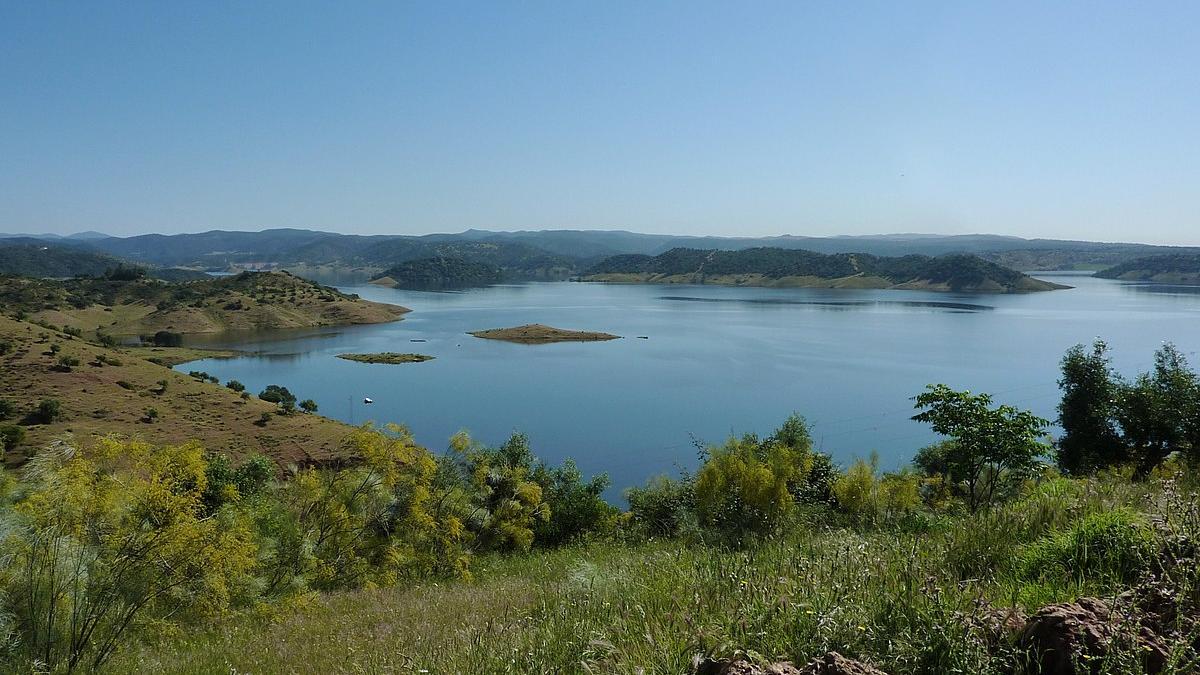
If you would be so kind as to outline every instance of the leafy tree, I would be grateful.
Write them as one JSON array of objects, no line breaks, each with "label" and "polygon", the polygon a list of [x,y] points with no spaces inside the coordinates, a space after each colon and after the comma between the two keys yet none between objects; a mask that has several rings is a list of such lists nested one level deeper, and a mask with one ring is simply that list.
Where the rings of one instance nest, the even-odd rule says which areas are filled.
[{"label": "leafy tree", "polygon": [[1060,469],[1066,473],[1075,475],[1086,474],[1128,460],[1126,446],[1117,428],[1118,407],[1122,384],[1111,368],[1107,344],[1100,340],[1095,340],[1089,353],[1083,345],[1077,345],[1068,351],[1061,362],[1062,376],[1058,383],[1064,395],[1058,407],[1058,421],[1064,432],[1057,445],[1057,462]]},{"label": "leafy tree", "polygon": [[62,417],[62,406],[59,400],[52,398],[44,398],[39,403],[35,412],[36,417],[41,420],[43,424],[50,424]]},{"label": "leafy tree", "polygon": [[226,383],[226,387],[235,392],[244,392],[246,388],[244,384],[237,380],[230,380]]},{"label": "leafy tree", "polygon": [[61,345],[57,343],[50,344],[49,350],[52,354],[57,355],[61,350]]},{"label": "leafy tree", "polygon": [[293,406],[296,402],[296,397],[285,387],[278,385],[270,384],[258,395],[261,400],[277,404],[281,404],[285,401],[291,401]]},{"label": "leafy tree", "polygon": [[309,414],[317,412],[318,408],[318,404],[314,400],[310,399],[305,399],[299,403],[299,406],[302,411]]},{"label": "leafy tree", "polygon": [[1200,458],[1200,379],[1190,368],[1185,358],[1174,345],[1166,344],[1156,352],[1154,370],[1150,373],[1143,373],[1133,382],[1122,387],[1116,415],[1127,441],[1137,455],[1140,473],[1146,473],[1175,451],[1187,453],[1194,459]]},{"label": "leafy tree", "polygon": [[80,365],[80,360],[74,357],[65,355],[62,355],[58,357],[55,368],[62,372],[71,372],[73,368]]},{"label": "leafy tree", "polygon": [[993,408],[991,395],[955,391],[942,384],[928,386],[926,391],[915,398],[916,408],[923,410],[912,419],[930,424],[937,433],[950,437],[955,443],[945,457],[948,479],[959,485],[972,512],[995,501],[1002,490],[1013,486],[1033,472],[1040,457],[1050,449],[1041,441],[1049,422],[1028,412],[1004,405]]}]

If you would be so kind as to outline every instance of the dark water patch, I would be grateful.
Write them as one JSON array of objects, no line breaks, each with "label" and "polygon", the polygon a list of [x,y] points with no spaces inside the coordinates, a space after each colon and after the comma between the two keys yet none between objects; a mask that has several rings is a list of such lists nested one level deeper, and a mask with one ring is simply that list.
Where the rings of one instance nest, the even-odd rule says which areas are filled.
[{"label": "dark water patch", "polygon": [[660,300],[691,302],[728,303],[771,305],[790,305],[811,306],[834,309],[849,309],[871,307],[884,307],[891,306],[909,308],[941,309],[956,313],[990,311],[994,310],[994,306],[966,303],[935,301],[876,300],[841,301],[823,300],[804,300],[777,298],[713,298],[682,296],[659,296]]}]

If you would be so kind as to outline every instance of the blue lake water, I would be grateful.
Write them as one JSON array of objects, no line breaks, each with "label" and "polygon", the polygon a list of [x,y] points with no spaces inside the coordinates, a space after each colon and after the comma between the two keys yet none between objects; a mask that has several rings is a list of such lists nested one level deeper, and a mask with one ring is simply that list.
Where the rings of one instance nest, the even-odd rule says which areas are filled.
[{"label": "blue lake water", "polygon": [[[1058,401],[1057,364],[1069,346],[1102,337],[1111,345],[1116,366],[1128,375],[1150,367],[1154,349],[1173,340],[1195,365],[1200,365],[1200,287],[1125,283],[1063,273],[1038,276],[1075,286],[1070,290],[1024,295],[946,294],[924,292],[557,283],[529,283],[450,293],[404,291],[368,286],[342,287],[365,298],[407,306],[414,310],[398,323],[344,328],[225,334],[192,342],[250,351],[242,358],[193,362],[178,367],[242,381],[254,393],[274,382],[318,403],[322,414],[349,422],[398,422],[410,426],[418,441],[440,452],[450,435],[464,428],[481,441],[497,445],[515,431],[527,432],[538,456],[551,462],[573,457],[585,473],[607,472],[613,480],[612,498],[649,477],[696,465],[695,439],[712,444],[744,432],[768,433],[794,410],[809,419],[816,444],[842,462],[877,451],[885,468],[898,467],[936,436],[912,420],[911,398],[931,382],[995,394],[997,401],[1025,407],[1051,419]],[[608,342],[523,345],[473,338],[469,331],[537,322],[563,328],[605,331],[625,338]],[[431,362],[397,365],[361,364],[335,358],[341,352],[413,351],[437,357]]]}]

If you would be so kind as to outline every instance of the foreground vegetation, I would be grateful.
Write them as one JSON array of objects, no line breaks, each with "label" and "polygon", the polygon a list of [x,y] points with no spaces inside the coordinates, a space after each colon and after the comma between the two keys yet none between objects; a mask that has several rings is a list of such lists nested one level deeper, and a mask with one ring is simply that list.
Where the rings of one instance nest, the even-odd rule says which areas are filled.
[{"label": "foreground vegetation", "polygon": [[[571,461],[555,467],[538,461],[523,435],[490,449],[459,433],[442,456],[418,447],[402,427],[356,429],[344,442],[353,466],[296,468],[277,478],[270,462],[254,457],[236,461],[193,444],[159,447],[115,437],[87,447],[52,443],[2,482],[4,660],[12,670],[148,672],[692,672],[703,659],[789,660],[800,664],[831,649],[893,673],[1194,672],[1199,665],[1200,570],[1197,566],[1200,380],[1173,346],[1159,350],[1154,370],[1128,381],[1111,372],[1103,343],[1071,350],[1063,360],[1062,438],[1052,446],[1045,435],[1048,421],[980,395],[935,385],[915,397],[915,416],[947,439],[919,453],[911,466],[888,472],[864,458],[843,469],[814,449],[803,419],[793,416],[768,436],[746,435],[702,450],[698,470],[628,491],[626,512],[603,501],[606,478],[585,479]],[[295,401],[287,389],[271,386],[259,398]]]}]

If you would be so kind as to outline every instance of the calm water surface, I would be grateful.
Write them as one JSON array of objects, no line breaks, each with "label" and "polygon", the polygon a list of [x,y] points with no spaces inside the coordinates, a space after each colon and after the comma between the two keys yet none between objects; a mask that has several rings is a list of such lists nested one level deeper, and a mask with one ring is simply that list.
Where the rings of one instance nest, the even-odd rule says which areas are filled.
[{"label": "calm water surface", "polygon": [[[877,451],[885,467],[898,467],[935,436],[912,420],[911,398],[930,382],[995,394],[998,400],[1054,418],[1058,361],[1069,346],[1101,336],[1111,344],[1116,366],[1126,374],[1149,368],[1154,349],[1169,339],[1200,366],[1200,287],[1124,283],[1066,274],[1039,276],[1076,286],[1071,290],[1025,295],[942,294],[922,292],[534,283],[450,293],[402,291],[368,286],[341,289],[414,309],[402,322],[375,326],[223,335],[196,343],[239,348],[253,355],[185,364],[179,370],[204,370],[223,379],[239,379],[255,392],[274,382],[318,403],[322,414],[357,424],[368,420],[407,423],[420,443],[439,451],[460,428],[492,445],[518,430],[528,434],[538,455],[550,462],[573,456],[585,473],[607,472],[614,481],[609,497],[654,475],[695,466],[693,439],[718,443],[731,434],[768,433],[793,410],[809,418],[816,444],[842,462]],[[533,323],[622,334],[623,340],[529,346],[472,338],[466,331]],[[399,365],[360,364],[335,358],[341,352],[412,351],[436,356],[431,362]]]}]

